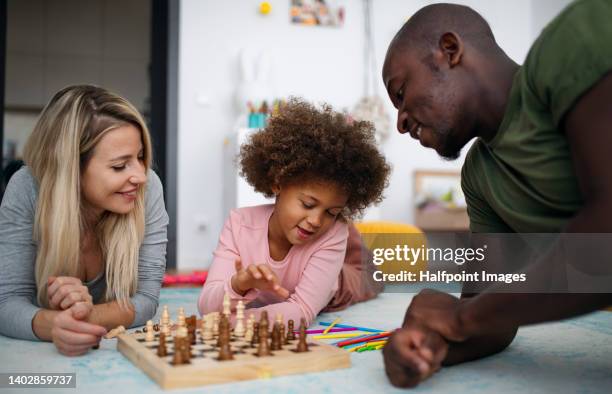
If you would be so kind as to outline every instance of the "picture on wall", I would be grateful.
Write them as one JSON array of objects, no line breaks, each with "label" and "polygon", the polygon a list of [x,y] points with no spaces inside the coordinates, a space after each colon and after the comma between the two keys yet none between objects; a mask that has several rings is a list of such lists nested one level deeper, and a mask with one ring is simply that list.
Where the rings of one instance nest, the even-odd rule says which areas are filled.
[{"label": "picture on wall", "polygon": [[414,209],[415,225],[425,231],[464,231],[468,229],[469,223],[465,198],[461,188],[461,177],[458,171],[433,170],[429,171],[417,170],[414,174]]},{"label": "picture on wall", "polygon": [[319,26],[342,27],[344,22],[345,14],[345,10],[343,6],[338,5],[336,1],[324,0],[291,0],[290,14],[291,22],[297,24],[311,26]]}]

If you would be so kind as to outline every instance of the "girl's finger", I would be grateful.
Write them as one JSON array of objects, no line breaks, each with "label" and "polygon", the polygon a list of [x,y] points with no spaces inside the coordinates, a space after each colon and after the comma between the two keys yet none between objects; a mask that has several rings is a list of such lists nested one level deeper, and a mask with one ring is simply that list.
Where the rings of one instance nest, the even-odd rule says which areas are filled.
[{"label": "girl's finger", "polygon": [[275,281],[276,277],[274,274],[268,266],[264,264],[262,264],[258,266],[258,267],[260,271],[266,279],[267,280],[271,282]]},{"label": "girl's finger", "polygon": [[254,279],[260,279],[262,278],[262,274],[259,269],[258,266],[254,265],[249,265],[247,269],[247,270]]},{"label": "girl's finger", "polygon": [[240,258],[239,258],[235,260],[235,268],[236,272],[238,272],[242,270],[243,266]]}]

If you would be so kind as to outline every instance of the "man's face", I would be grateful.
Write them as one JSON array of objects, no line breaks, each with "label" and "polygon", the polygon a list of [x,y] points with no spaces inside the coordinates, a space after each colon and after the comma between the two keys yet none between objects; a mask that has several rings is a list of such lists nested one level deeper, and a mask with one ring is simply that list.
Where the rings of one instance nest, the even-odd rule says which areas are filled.
[{"label": "man's face", "polygon": [[415,54],[415,51],[390,48],[383,67],[383,79],[389,96],[393,104],[398,111],[397,124],[398,131],[402,134],[408,132],[413,138],[418,139],[423,146],[433,148],[441,156],[448,159],[455,159],[459,156],[461,148],[470,140],[469,134],[468,114],[462,103],[464,91],[459,83],[458,78],[451,74],[450,69],[438,69],[432,54],[431,59],[423,60],[423,54]]}]

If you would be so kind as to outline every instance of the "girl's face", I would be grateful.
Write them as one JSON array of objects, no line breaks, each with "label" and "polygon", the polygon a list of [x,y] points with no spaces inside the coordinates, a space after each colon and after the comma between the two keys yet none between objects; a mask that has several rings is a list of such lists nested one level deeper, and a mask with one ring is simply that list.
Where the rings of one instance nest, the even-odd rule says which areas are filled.
[{"label": "girl's face", "polygon": [[311,241],[323,234],[333,225],[347,203],[348,194],[344,192],[334,183],[322,181],[317,183],[313,181],[305,184],[293,185],[288,185],[272,188],[277,197],[274,210],[269,227],[270,235],[285,238],[280,240],[292,245],[300,245]]},{"label": "girl's face", "polygon": [[85,209],[98,217],[105,211],[109,211],[120,214],[126,214],[134,208],[138,189],[144,185],[147,179],[143,156],[143,149],[140,131],[132,125],[124,125],[106,133],[94,148],[93,153],[81,176],[81,186]]}]

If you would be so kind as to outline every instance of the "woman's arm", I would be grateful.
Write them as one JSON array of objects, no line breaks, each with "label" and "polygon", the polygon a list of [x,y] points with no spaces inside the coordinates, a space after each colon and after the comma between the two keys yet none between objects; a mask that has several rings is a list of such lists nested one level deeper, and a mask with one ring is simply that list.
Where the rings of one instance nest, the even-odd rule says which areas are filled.
[{"label": "woman's arm", "polygon": [[35,278],[36,245],[33,240],[33,230],[37,191],[34,179],[28,169],[24,167],[15,173],[7,186],[0,208],[0,334],[20,339],[39,340],[33,331],[32,324],[33,318],[40,310],[36,302],[37,288]]},{"label": "woman's arm", "polygon": [[167,228],[169,220],[166,212],[163,197],[163,189],[160,179],[153,171],[149,171],[149,180],[147,184],[147,189],[145,205],[146,209],[145,236],[139,252],[138,283],[136,292],[130,299],[133,310],[121,309],[118,304],[113,302],[94,306],[93,319],[106,327],[115,327],[120,324],[129,327],[139,326],[143,325],[155,315],[159,300],[159,295],[166,265]]}]

